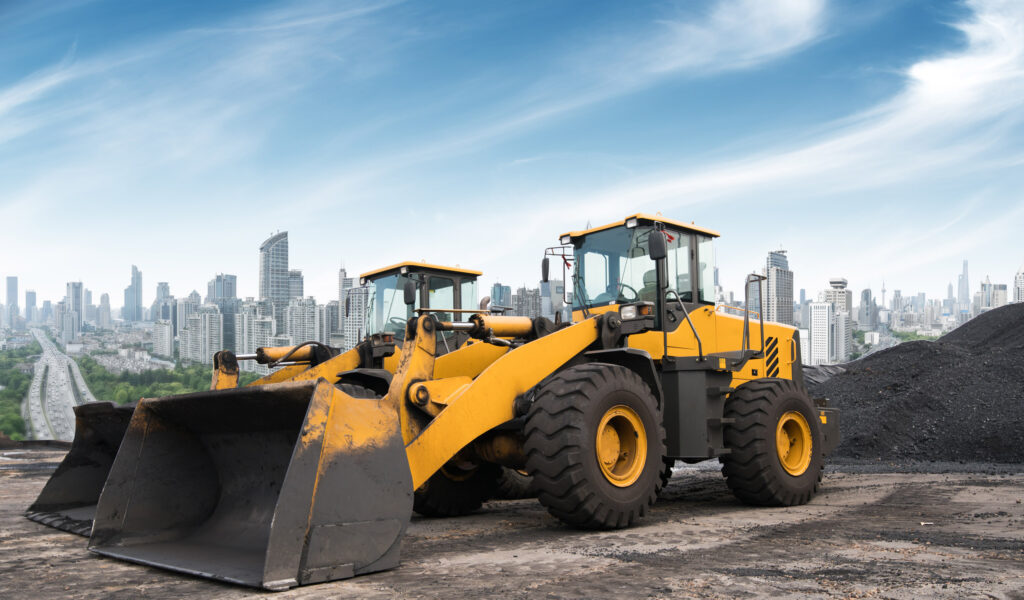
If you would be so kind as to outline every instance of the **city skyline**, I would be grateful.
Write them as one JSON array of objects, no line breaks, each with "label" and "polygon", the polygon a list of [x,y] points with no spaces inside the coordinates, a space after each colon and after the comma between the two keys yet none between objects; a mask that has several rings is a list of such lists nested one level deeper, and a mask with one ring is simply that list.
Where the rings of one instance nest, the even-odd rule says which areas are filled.
[{"label": "city skyline", "polygon": [[[246,279],[244,275],[224,275],[228,270],[214,269],[205,287],[199,284],[177,288],[166,282],[159,282],[152,285],[153,289],[149,294],[143,286],[142,307],[147,308],[156,298],[157,287],[166,285],[174,298],[182,298],[201,289],[210,289],[213,284],[221,278],[231,278],[230,288],[237,299],[251,298],[260,299],[258,290],[251,290],[255,293],[246,293],[246,288],[237,282]],[[956,298],[960,300],[959,280],[961,273],[952,271],[948,281],[941,285],[936,283],[933,287],[942,291],[934,294],[901,286],[897,283],[880,281],[877,286],[859,284],[855,282],[848,283],[849,289],[853,290],[858,297],[862,290],[870,289],[873,297],[880,301],[883,283],[887,294],[886,301],[891,300],[893,292],[900,291],[905,296],[915,296],[923,292],[930,299],[946,299],[949,293],[948,289],[951,285]],[[1014,300],[1013,291],[1017,276],[1024,271],[1024,263],[1011,274],[1002,277],[988,273],[980,274],[982,270],[977,270],[973,267],[969,270],[980,272],[972,279],[969,272],[967,295],[969,302],[984,280],[988,278],[992,284],[1005,285],[1010,301]],[[794,300],[798,300],[798,293],[802,290],[807,292],[808,297],[813,297],[819,291],[827,289],[830,280],[849,270],[841,268],[834,269],[839,273],[821,282],[803,283],[806,277],[800,277],[800,271],[790,265],[793,281],[792,288]],[[540,286],[539,264],[536,280],[519,282],[510,280],[488,277],[486,270],[480,280],[481,298],[496,284],[501,284],[512,288]],[[83,285],[82,281],[75,282],[67,281],[61,286],[66,289],[60,296],[48,297],[38,292],[24,284],[20,276],[14,276],[18,286],[24,288],[24,293],[32,293],[34,299],[38,298],[37,302],[49,301],[55,304],[65,298],[67,286],[72,283]],[[305,293],[302,298],[314,297],[319,302],[325,303],[331,300],[337,300],[340,294],[337,279],[338,267],[333,272],[333,289],[327,290],[322,294]],[[733,292],[736,303],[742,302],[742,278],[738,286],[729,286],[727,281],[721,286],[724,292]],[[252,267],[252,280],[259,280],[259,267]],[[19,301],[18,305],[24,317],[25,304],[24,296]],[[107,295],[106,291],[89,288],[94,294]],[[764,266],[751,269],[748,273],[763,272]],[[766,249],[764,253],[773,255],[780,251]],[[360,272],[372,270],[373,266],[362,267]],[[111,305],[112,309],[123,310],[124,306]],[[961,269],[971,262],[963,259]],[[10,276],[0,273],[0,277],[10,280]],[[201,280],[204,276],[197,276],[192,280]],[[7,310],[9,305],[5,303],[1,304]],[[793,258],[791,253],[787,251],[789,258]],[[288,232],[278,232],[275,236]],[[188,288],[188,292],[180,291]],[[144,269],[138,269],[140,274]],[[204,302],[207,297],[202,297]]]},{"label": "city skyline", "polygon": [[[764,248],[784,247],[792,254],[796,288],[815,288],[841,274],[857,289],[887,281],[940,298],[950,278],[949,262],[968,259],[974,272],[1008,282],[1024,259],[1013,255],[1024,220],[1021,126],[1024,107],[1024,5],[994,0],[923,3],[723,0],[689,5],[591,3],[586,11],[529,1],[492,10],[469,4],[428,7],[399,3],[325,4],[258,2],[164,14],[127,3],[59,2],[8,8],[0,27],[0,53],[18,58],[0,65],[0,218],[0,275],[16,275],[42,298],[57,298],[68,280],[120,299],[124,272],[134,262],[150,281],[167,281],[176,295],[202,287],[207,272],[239,273],[239,296],[258,296],[249,249],[277,229],[291,232],[291,262],[304,268],[305,294],[328,299],[340,258],[366,269],[414,258],[484,269],[485,280],[535,285],[541,252],[563,232],[641,212],[659,212],[723,232],[717,252],[723,288],[738,289],[744,273],[762,264]],[[144,306],[156,289],[146,284]]]}]

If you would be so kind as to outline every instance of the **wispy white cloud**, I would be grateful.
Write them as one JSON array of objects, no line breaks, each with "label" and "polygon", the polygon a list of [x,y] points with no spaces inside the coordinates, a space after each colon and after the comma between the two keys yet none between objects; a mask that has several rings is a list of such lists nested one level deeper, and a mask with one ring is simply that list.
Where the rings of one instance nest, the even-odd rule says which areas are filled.
[{"label": "wispy white cloud", "polygon": [[565,116],[654,85],[671,78],[708,76],[714,73],[750,68],[805,48],[827,34],[827,12],[824,0],[786,0],[778,2],[761,2],[757,0],[719,0],[704,13],[669,15],[624,29],[605,32],[563,50],[563,55],[552,57],[550,67],[540,70],[535,79],[524,83],[521,90],[476,115],[467,115],[462,126],[431,137],[405,149],[369,156],[333,176],[310,182],[300,195],[315,206],[329,206],[339,198],[413,165],[459,156],[485,148]]}]

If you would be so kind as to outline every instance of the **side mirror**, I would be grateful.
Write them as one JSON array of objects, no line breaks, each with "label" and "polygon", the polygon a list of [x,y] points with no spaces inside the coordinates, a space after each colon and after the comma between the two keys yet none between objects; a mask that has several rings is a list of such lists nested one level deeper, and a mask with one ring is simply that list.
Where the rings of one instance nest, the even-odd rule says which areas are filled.
[{"label": "side mirror", "polygon": [[549,257],[544,257],[542,261],[542,273],[541,282],[549,282]]},{"label": "side mirror", "polygon": [[409,306],[415,305],[416,301],[417,287],[415,282],[411,280],[406,280],[404,286],[404,303]]},{"label": "side mirror", "polygon": [[648,237],[648,253],[651,259],[655,261],[665,259],[667,256],[667,248],[665,236],[663,232],[655,230]]}]

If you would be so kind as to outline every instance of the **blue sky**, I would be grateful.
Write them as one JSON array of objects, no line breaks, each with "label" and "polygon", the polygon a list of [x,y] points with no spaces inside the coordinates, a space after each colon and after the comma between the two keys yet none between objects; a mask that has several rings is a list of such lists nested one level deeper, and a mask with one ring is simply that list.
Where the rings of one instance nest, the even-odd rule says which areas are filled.
[{"label": "blue sky", "polygon": [[241,295],[257,294],[257,245],[276,230],[289,230],[292,267],[304,269],[307,293],[325,302],[336,297],[339,264],[356,273],[400,260],[421,259],[482,269],[485,282],[536,285],[543,248],[556,243],[558,233],[644,211],[693,222],[723,232],[717,251],[723,286],[739,292],[744,273],[761,267],[769,249],[788,249],[797,287],[814,294],[833,276],[846,276],[852,286],[943,296],[964,258],[970,260],[973,291],[981,277],[1008,284],[1024,259],[1024,4],[1018,1],[927,2],[923,1],[729,0],[667,3],[577,2],[312,2],[148,3],[81,1],[0,4],[0,276],[15,275],[43,299],[61,299],[66,281],[76,280],[120,306],[132,263],[143,271],[147,305],[159,281],[168,281],[175,296],[199,289],[218,271],[237,274]]}]

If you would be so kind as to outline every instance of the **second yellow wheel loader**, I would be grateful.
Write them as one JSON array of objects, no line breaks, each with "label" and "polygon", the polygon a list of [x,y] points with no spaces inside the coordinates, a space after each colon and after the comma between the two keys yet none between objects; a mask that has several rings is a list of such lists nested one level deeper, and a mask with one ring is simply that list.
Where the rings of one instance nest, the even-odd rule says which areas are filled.
[{"label": "second yellow wheel loader", "polygon": [[[475,493],[464,475],[490,463],[528,471],[541,503],[558,519],[581,528],[619,528],[635,524],[658,498],[666,461],[720,459],[728,485],[744,503],[779,506],[806,503],[819,487],[824,458],[838,443],[838,411],[812,402],[804,389],[796,329],[721,313],[711,301],[712,231],[656,216],[635,215],[617,223],[561,236],[562,246],[550,251],[572,268],[573,318],[557,324],[547,320],[477,314],[460,321],[426,312],[406,322],[399,364],[383,398],[365,388],[338,386],[325,379],[140,401],[100,499],[89,549],[99,554],[274,591],[396,567],[402,538],[414,505],[414,491],[441,480],[447,493]],[[472,346],[499,348],[476,373],[443,367],[438,332],[462,332],[477,341]]]},{"label": "second yellow wheel loader", "polygon": [[[421,307],[447,311],[446,315],[468,313],[476,304],[476,281],[481,271],[408,261],[363,273],[360,282],[370,290],[362,329],[366,336],[351,350],[343,352],[320,344],[308,343],[293,347],[259,348],[254,355],[238,356],[228,350],[215,354],[211,390],[226,390],[238,387],[238,359],[281,367],[249,385],[255,386],[292,381],[313,381],[322,377],[334,383],[370,390],[362,393],[386,394],[392,374],[397,367],[395,336],[400,340],[407,320]],[[119,406],[106,402],[75,406],[76,426],[72,447],[26,513],[27,518],[49,526],[84,536],[90,535],[97,502],[135,408],[135,404]],[[476,366],[502,352],[480,347],[445,360],[447,364],[461,363],[454,370],[481,368]],[[456,349],[467,337],[448,332],[438,339],[444,347]],[[406,281],[416,284],[416,295],[408,305],[404,301]],[[361,314],[356,307],[346,306],[352,317]]]}]

